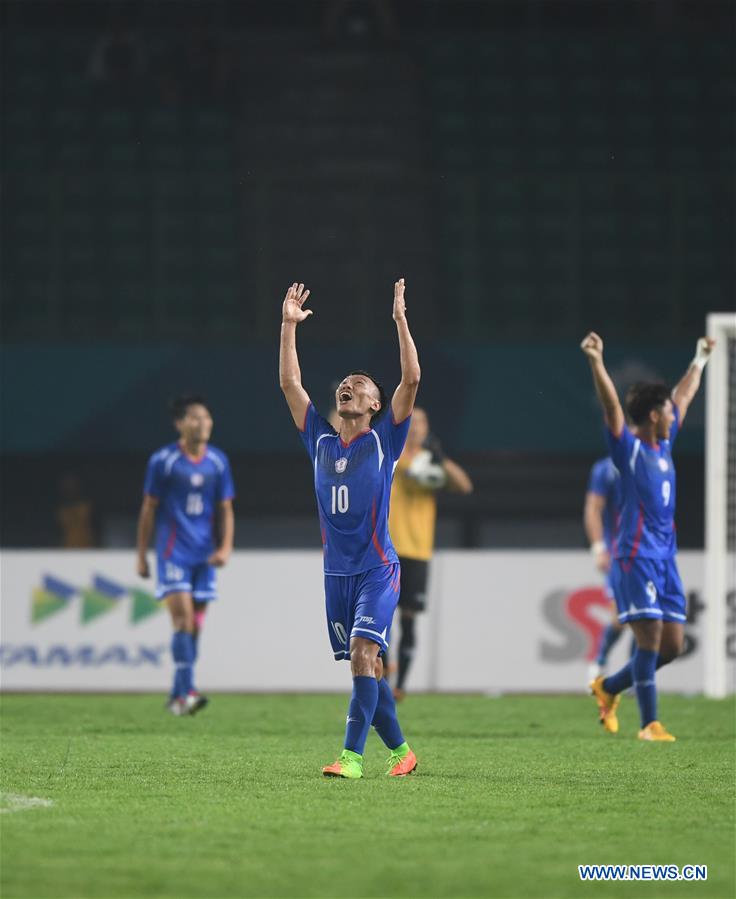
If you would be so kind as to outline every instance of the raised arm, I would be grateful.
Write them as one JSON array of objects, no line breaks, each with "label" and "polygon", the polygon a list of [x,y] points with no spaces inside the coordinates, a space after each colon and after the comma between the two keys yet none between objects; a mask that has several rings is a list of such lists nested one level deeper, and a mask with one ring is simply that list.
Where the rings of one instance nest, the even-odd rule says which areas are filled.
[{"label": "raised arm", "polygon": [[625,425],[625,417],[614,385],[603,363],[603,340],[594,332],[590,332],[581,343],[581,348],[587,357],[590,364],[595,389],[604,412],[604,418],[609,429],[616,438],[620,437]]},{"label": "raised arm", "polygon": [[672,401],[678,408],[680,416],[680,424],[685,417],[688,408],[700,386],[703,370],[709,359],[715,345],[715,340],[707,337],[701,337],[697,342],[695,355],[683,377],[673,390],[672,395]]},{"label": "raised arm", "polygon": [[296,326],[312,314],[312,310],[306,310],[302,308],[311,291],[304,289],[304,285],[295,283],[288,289],[283,305],[280,344],[279,370],[280,386],[291,412],[294,421],[298,428],[303,428],[310,399],[301,382],[301,376],[296,347]]},{"label": "raised arm", "polygon": [[399,341],[401,372],[401,381],[394,393],[391,404],[394,421],[398,424],[404,420],[412,413],[421,375],[416,347],[410,333],[406,316],[406,308],[404,296],[405,286],[403,278],[395,283],[394,292],[393,319],[396,323]]}]

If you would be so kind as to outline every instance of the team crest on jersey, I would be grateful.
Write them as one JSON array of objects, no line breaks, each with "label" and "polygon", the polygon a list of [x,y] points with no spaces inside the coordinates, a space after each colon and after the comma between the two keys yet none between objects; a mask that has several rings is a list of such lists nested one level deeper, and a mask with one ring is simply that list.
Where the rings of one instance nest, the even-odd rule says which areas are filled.
[{"label": "team crest on jersey", "polygon": [[197,487],[201,486],[204,482],[204,476],[200,473],[197,472],[192,474],[190,478],[190,482],[193,487]]},{"label": "team crest on jersey", "polygon": [[348,458],[343,457],[335,461],[335,469],[338,474],[342,473],[346,470],[348,462]]},{"label": "team crest on jersey", "polygon": [[669,469],[669,465],[666,459],[660,458],[658,461],[658,466],[662,472],[667,472]]}]

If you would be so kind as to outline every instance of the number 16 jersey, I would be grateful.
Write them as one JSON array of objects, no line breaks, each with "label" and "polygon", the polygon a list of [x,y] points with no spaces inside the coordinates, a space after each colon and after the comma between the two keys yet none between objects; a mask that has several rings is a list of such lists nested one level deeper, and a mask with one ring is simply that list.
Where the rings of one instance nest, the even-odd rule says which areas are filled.
[{"label": "number 16 jersey", "polygon": [[409,427],[411,416],[396,424],[389,408],[371,427],[345,444],[310,402],[300,434],[313,464],[315,489],[323,544],[325,574],[348,576],[399,561],[389,536],[388,519],[391,484],[396,464],[404,446]]},{"label": "number 16 jersey", "polygon": [[234,489],[229,462],[225,454],[211,445],[207,446],[201,457],[196,459],[187,455],[178,443],[172,443],[151,455],[146,472],[144,487],[144,493],[160,501],[156,513],[155,540],[157,553],[160,558],[185,565],[194,565],[205,561],[215,548],[214,527],[218,503],[234,498]]}]

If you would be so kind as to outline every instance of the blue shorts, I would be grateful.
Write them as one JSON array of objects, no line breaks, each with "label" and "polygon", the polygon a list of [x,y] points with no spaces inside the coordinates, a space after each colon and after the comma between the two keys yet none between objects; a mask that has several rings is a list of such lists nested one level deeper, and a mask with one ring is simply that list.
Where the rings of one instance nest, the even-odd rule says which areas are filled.
[{"label": "blue shorts", "polygon": [[684,623],[687,618],[687,606],[683,587],[674,558],[663,560],[638,558],[631,561],[615,559],[611,568],[611,579],[617,606],[619,622],[627,622],[643,619],[658,619],[675,622]]},{"label": "blue shorts", "polygon": [[160,600],[172,593],[179,592],[191,594],[194,600],[200,602],[206,602],[216,599],[216,573],[214,567],[204,562],[193,564],[188,564],[157,556],[157,577],[156,598]]},{"label": "blue shorts", "polygon": [[326,612],[329,635],[335,659],[340,660],[350,659],[350,638],[362,637],[378,644],[382,653],[388,649],[393,615],[398,602],[400,581],[400,567],[397,562],[349,576],[325,575]]}]

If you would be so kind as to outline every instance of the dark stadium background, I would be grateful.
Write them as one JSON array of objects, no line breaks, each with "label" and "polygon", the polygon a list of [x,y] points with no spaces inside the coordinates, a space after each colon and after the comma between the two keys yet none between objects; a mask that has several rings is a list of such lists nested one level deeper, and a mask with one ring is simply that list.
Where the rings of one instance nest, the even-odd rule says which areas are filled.
[{"label": "dark stadium background", "polygon": [[[393,280],[406,277],[408,312],[424,368],[420,400],[447,450],[467,467],[477,486],[472,498],[441,498],[440,546],[582,547],[581,507],[589,466],[605,447],[580,340],[591,327],[601,332],[620,388],[636,377],[676,378],[686,368],[707,313],[734,307],[734,63],[731,3],[521,0],[502,2],[391,0],[368,2],[6,2],[2,9],[2,544],[7,547],[57,546],[60,479],[74,473],[93,507],[99,546],[131,546],[146,458],[171,437],[166,401],[179,391],[198,390],[208,395],[217,426],[212,441],[231,455],[238,490],[236,547],[319,546],[308,462],[277,386],[277,352],[281,302],[288,283],[302,279],[311,289],[315,315],[298,330],[305,387],[325,410],[333,381],[354,366],[372,369],[389,385],[398,375],[397,349],[391,311]],[[682,547],[703,546],[703,399],[700,393],[679,443],[678,527]]]}]

